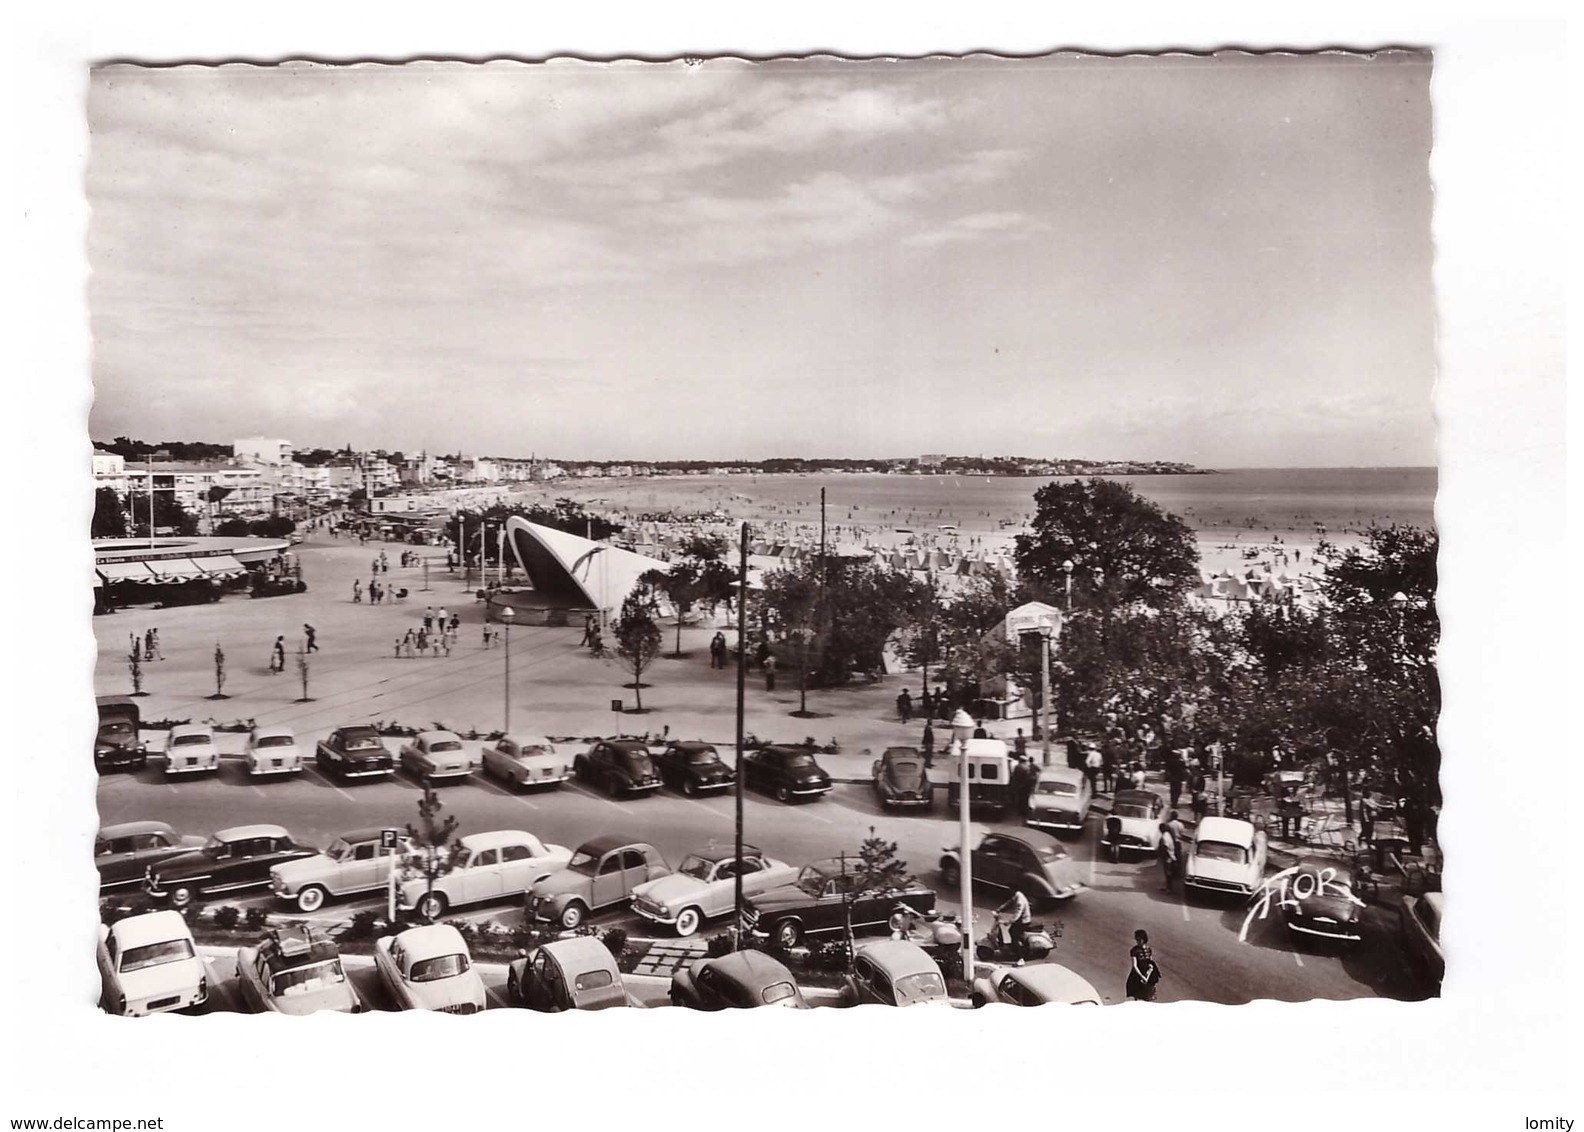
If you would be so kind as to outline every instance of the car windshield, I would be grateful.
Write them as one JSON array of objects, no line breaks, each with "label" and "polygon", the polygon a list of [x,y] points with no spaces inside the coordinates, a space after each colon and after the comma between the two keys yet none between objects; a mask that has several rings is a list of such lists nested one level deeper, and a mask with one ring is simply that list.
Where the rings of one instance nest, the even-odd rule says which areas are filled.
[{"label": "car windshield", "polygon": [[191,941],[186,939],[175,939],[126,949],[119,970],[124,973],[193,958],[195,954]]},{"label": "car windshield", "polygon": [[101,724],[98,733],[100,737],[109,738],[124,738],[134,735],[134,728],[127,720]]},{"label": "car windshield", "polygon": [[281,972],[272,978],[270,988],[272,996],[283,997],[309,994],[345,982],[346,978],[339,958]]},{"label": "car windshield", "polygon": [[811,769],[817,766],[812,756],[806,753],[788,754],[785,759],[785,766],[789,769]]},{"label": "car windshield", "polygon": [[1061,846],[1052,844],[1042,844],[1035,847],[1038,858],[1045,862],[1057,861],[1067,858],[1068,854]]},{"label": "car windshield", "polygon": [[550,755],[554,754],[554,747],[547,744],[534,744],[521,746],[518,751],[518,756],[524,758],[537,756]]},{"label": "car windshield", "polygon": [[1196,855],[1205,859],[1231,862],[1240,864],[1247,861],[1247,851],[1242,847],[1228,843],[1213,841],[1199,841],[1196,846]]},{"label": "car windshield", "polygon": [[1047,781],[1038,783],[1038,794],[1072,796],[1077,795],[1077,786],[1071,783],[1062,781]]},{"label": "car windshield", "polygon": [[1114,806],[1113,812],[1114,816],[1125,818],[1148,818],[1150,814],[1150,807],[1145,804],[1137,803],[1119,803]]},{"label": "car windshield", "polygon": [[945,997],[947,992],[943,977],[937,972],[920,972],[898,978],[894,984],[898,1003]]},{"label": "car windshield", "polygon": [[177,746],[198,745],[202,745],[207,744],[211,741],[208,735],[200,734],[184,734],[173,737],[173,745]]},{"label": "car windshield", "polygon": [[353,847],[344,840],[338,838],[327,847],[325,855],[335,860],[341,860],[350,858],[353,852]]},{"label": "car windshield", "polygon": [[266,735],[258,738],[255,745],[260,748],[285,747],[294,745],[294,738],[289,735]]},{"label": "car windshield", "polygon": [[462,954],[453,954],[415,961],[407,980],[414,983],[421,983],[455,977],[465,973],[470,969],[469,957]]},{"label": "car windshield", "polygon": [[683,860],[678,870],[679,873],[696,879],[709,880],[714,868],[714,862],[695,854],[691,854]]},{"label": "car windshield", "polygon": [[709,765],[719,763],[720,759],[716,751],[711,748],[700,748],[687,751],[687,762],[691,765]]},{"label": "car windshield", "polygon": [[566,866],[568,870],[588,875],[592,875],[600,856],[580,848],[572,857]]},{"label": "car windshield", "polygon": [[428,749],[433,752],[452,751],[463,749],[460,741],[452,740],[442,740],[431,743]]},{"label": "car windshield", "polygon": [[823,893],[829,878],[826,874],[810,866],[805,868],[799,876],[797,886],[807,893],[818,896]]},{"label": "car windshield", "polygon": [[761,999],[764,1004],[774,1004],[783,1000],[788,999],[795,995],[796,989],[792,983],[783,981],[772,984],[761,991]]},{"label": "car windshield", "polygon": [[619,759],[627,768],[635,773],[646,774],[651,771],[652,765],[648,754],[644,751],[620,751],[618,755]]},{"label": "car windshield", "polygon": [[228,849],[229,843],[220,839],[217,835],[211,837],[202,850],[207,854],[213,857],[222,855]]}]

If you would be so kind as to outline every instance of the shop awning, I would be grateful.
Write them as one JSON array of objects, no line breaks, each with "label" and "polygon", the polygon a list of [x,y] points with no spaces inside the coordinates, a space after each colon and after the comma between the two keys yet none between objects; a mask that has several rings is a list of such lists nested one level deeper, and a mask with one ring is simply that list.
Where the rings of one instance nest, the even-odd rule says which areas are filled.
[{"label": "shop awning", "polygon": [[156,580],[143,561],[110,561],[96,564],[96,572],[108,582],[113,583],[126,581],[151,582]]},{"label": "shop awning", "polygon": [[179,582],[206,577],[205,571],[193,560],[184,558],[154,561],[148,563],[161,582]]},{"label": "shop awning", "polygon": [[247,568],[235,556],[226,554],[207,557],[193,560],[199,566],[210,576],[219,577],[236,577],[247,573]]}]

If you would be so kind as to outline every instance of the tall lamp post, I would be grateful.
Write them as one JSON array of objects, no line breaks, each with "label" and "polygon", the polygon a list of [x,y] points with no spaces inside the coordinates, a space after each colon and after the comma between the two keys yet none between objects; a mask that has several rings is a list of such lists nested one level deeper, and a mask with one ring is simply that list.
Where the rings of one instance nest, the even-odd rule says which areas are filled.
[{"label": "tall lamp post", "polygon": [[973,719],[960,707],[951,718],[952,734],[958,749],[959,764],[958,769],[960,837],[960,899],[962,910],[962,964],[965,981],[971,985],[974,977],[974,959],[971,846],[970,841],[970,814],[968,766],[966,745],[974,729]]},{"label": "tall lamp post", "polygon": [[509,734],[511,730],[510,702],[510,630],[516,613],[512,606],[503,604],[499,615],[505,627],[504,654],[504,685],[503,689],[504,707],[504,731]]},{"label": "tall lamp post", "polygon": [[1062,569],[1065,575],[1065,611],[1070,614],[1071,610],[1074,564],[1071,559],[1065,559],[1062,564]]}]

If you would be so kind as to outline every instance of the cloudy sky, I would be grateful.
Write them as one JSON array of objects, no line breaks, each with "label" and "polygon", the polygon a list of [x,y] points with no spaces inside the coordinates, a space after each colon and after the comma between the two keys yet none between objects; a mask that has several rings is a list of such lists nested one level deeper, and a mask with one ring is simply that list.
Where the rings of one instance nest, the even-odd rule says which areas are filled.
[{"label": "cloudy sky", "polygon": [[299,444],[572,458],[757,458],[776,455],[895,456],[939,452],[1184,460],[1211,467],[1435,464],[1427,58],[1397,55],[1365,60],[1340,56],[782,63],[316,66],[96,70],[89,91],[90,306],[95,344],[92,436],[217,441],[264,433]]}]

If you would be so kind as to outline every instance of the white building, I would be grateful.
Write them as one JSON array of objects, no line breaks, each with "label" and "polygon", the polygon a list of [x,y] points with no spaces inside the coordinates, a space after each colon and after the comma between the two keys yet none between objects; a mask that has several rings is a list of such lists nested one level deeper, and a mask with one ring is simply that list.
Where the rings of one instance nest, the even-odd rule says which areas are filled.
[{"label": "white building", "polygon": [[257,464],[278,467],[292,464],[295,449],[289,440],[263,437],[238,438],[232,442],[234,456],[237,461],[244,464]]}]

